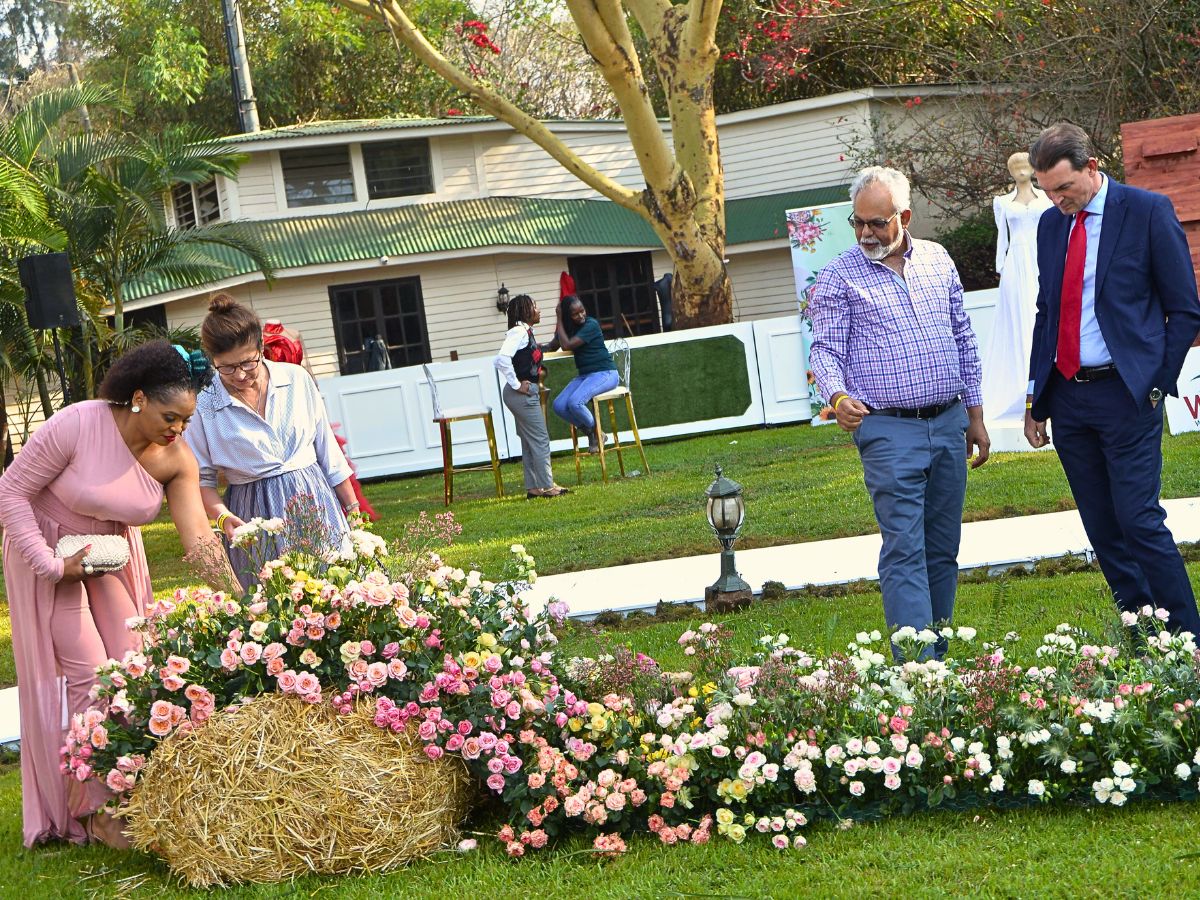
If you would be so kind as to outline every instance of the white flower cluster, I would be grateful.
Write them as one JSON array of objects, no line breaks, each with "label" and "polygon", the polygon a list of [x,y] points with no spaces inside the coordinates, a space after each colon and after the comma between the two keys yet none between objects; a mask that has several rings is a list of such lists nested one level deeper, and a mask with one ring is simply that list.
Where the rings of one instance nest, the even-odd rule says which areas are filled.
[{"label": "white flower cluster", "polygon": [[235,528],[231,542],[233,546],[241,548],[258,539],[261,534],[279,535],[284,531],[284,519],[276,517],[266,519],[255,517]]}]

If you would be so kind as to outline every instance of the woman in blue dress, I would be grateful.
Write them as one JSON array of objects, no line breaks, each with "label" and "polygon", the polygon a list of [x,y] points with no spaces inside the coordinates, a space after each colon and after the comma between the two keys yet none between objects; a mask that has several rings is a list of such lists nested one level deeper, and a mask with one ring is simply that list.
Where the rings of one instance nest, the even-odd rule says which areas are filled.
[{"label": "woman in blue dress", "polygon": [[[196,416],[185,436],[199,463],[201,490],[206,510],[230,542],[236,528],[252,517],[286,519],[290,502],[308,496],[327,533],[323,536],[331,549],[337,548],[349,528],[347,516],[359,508],[350,481],[351,469],[332,432],[322,398],[313,379],[300,366],[264,359],[262,324],[255,313],[226,294],[215,294],[201,328],[201,341],[219,376],[197,399]],[[248,557],[238,548],[229,546],[230,559],[244,587],[258,580]],[[229,484],[223,499],[217,492],[218,474]]]}]

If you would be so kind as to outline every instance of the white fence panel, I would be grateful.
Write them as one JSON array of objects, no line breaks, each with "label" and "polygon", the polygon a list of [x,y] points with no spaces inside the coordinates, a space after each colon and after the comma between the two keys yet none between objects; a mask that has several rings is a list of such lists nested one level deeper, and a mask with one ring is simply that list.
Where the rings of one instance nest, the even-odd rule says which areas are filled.
[{"label": "white fence panel", "polygon": [[[423,371],[420,366],[388,371],[322,379],[319,383],[332,421],[339,422],[360,476],[371,478],[441,468],[440,435],[433,419],[433,404]],[[732,334],[744,345],[750,396],[747,408],[740,415],[639,429],[644,440],[809,420],[811,414],[803,350],[803,327],[796,314],[770,319],[629,338],[630,350]],[[485,405],[492,408],[501,458],[519,457],[520,447],[514,421],[501,401],[501,383],[490,356],[432,365],[442,408]],[[486,434],[481,421],[454,424],[453,437],[455,464],[472,465],[488,461]],[[969,292],[963,300],[983,350],[987,346],[998,290]],[[640,389],[635,356],[631,385],[636,409]],[[696,391],[722,391],[722,381],[691,386]],[[551,442],[554,452],[570,448],[569,439]],[[621,432],[622,444],[632,440],[631,432]]]},{"label": "white fence panel", "polygon": [[798,315],[753,321],[756,350],[765,424],[776,424],[811,420],[810,394],[805,365],[804,341],[807,328]]},{"label": "white fence panel", "polygon": [[[341,432],[348,442],[348,450],[361,477],[370,478],[441,468],[442,459],[439,429],[433,421],[433,405],[428,383],[420,366],[324,379],[319,382],[332,422],[341,422]],[[491,359],[475,359],[431,366],[442,407],[491,406],[496,425],[498,450],[502,458],[510,451],[498,414],[501,403]],[[475,465],[490,459],[484,425],[481,420],[452,424],[455,465]]]}]

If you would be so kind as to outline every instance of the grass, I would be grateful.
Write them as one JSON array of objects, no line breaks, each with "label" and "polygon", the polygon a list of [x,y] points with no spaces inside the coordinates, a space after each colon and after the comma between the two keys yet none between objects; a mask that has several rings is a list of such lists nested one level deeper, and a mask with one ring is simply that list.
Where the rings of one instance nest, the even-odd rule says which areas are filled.
[{"label": "grass", "polygon": [[[838,831],[825,825],[809,829],[809,849],[781,855],[760,842],[660,849],[653,840],[635,840],[627,856],[602,867],[576,841],[512,865],[490,845],[463,857],[448,853],[391,875],[333,879],[308,878],[284,885],[231,889],[228,897],[377,897],[542,896],[560,894],[604,898],[671,896],[771,897],[791,894],[848,897],[891,891],[918,897],[943,895],[1076,897],[1174,892],[1200,875],[1195,849],[1200,804],[1143,804],[1124,810],[1064,808],[926,814]],[[527,544],[545,574],[712,551],[712,541],[702,516],[702,494],[718,461],[746,490],[749,515],[741,547],[764,546],[866,533],[876,530],[856,454],[847,437],[835,429],[800,426],[697,437],[647,448],[653,475],[600,484],[593,459],[584,485],[562,500],[538,502],[490,497],[490,472],[456,477],[455,515],[464,528],[463,539],[446,554],[451,563],[495,569],[514,540]],[[167,898],[199,895],[175,884],[164,866],[152,857],[92,847],[21,848],[20,778],[16,764],[0,765],[0,840],[14,851],[0,859],[0,897],[110,897]],[[1083,573],[962,584],[956,619],[993,638],[1015,629],[1028,652],[1053,625],[1066,620],[1097,627],[1111,616],[1111,600],[1098,573]],[[786,631],[802,646],[820,650],[842,647],[857,631],[881,626],[879,594],[870,590],[836,596],[804,596],[764,602],[727,619],[744,647],[766,632]],[[975,520],[1073,508],[1058,461],[1049,454],[1000,455],[970,476],[965,518]],[[577,625],[564,637],[563,652],[583,655],[620,641],[652,655],[670,667],[684,664],[675,639],[693,620],[629,624],[612,631]],[[367,493],[385,518],[378,530],[391,539],[422,510],[441,510],[441,475],[427,475],[368,485]],[[1164,498],[1200,495],[1199,434],[1164,439]],[[186,582],[173,529],[165,518],[145,529],[148,556],[160,591]],[[0,685],[13,683],[7,614],[0,616]],[[506,491],[521,498],[519,466],[505,465]],[[572,484],[570,459],[556,459],[560,482]],[[1200,582],[1200,563],[1191,563],[1193,583]]]},{"label": "grass", "polygon": [[[574,896],[605,898],[681,896],[772,897],[791,895],[850,897],[892,892],[915,897],[946,895],[1074,897],[1172,893],[1200,876],[1194,837],[1200,825],[1200,804],[1145,803],[1123,810],[1068,807],[925,814],[857,826],[844,832],[824,824],[808,829],[809,848],[781,855],[759,840],[737,846],[722,842],[704,847],[660,848],[653,839],[632,840],[630,854],[608,865],[596,864],[578,839],[517,863],[507,862],[487,840],[480,851],[463,856],[448,852],[394,874],[343,878],[305,878],[285,885],[233,888],[224,895],[233,898],[338,896],[343,898],[509,896]],[[18,849],[0,859],[2,896],[173,898],[200,895],[174,883],[164,866],[152,857],[94,847],[52,847],[29,851]],[[1022,635],[1019,644],[1031,652],[1042,633],[1064,619],[1097,627],[1111,617],[1111,603],[1099,574],[1086,572],[1047,578],[1002,579],[962,585],[957,620],[979,626],[982,638],[997,637],[1014,628]],[[877,591],[830,597],[792,597],[758,604],[746,612],[723,617],[745,647],[763,633],[785,630],[801,645],[821,650],[841,647],[856,631],[879,626],[881,615]],[[623,627],[613,632],[577,625],[563,640],[564,653],[590,653],[617,640],[659,656],[667,666],[684,663],[674,637],[701,620],[695,619]],[[15,765],[0,766],[0,843],[20,847],[19,775]],[[1200,562],[1188,565],[1194,583],[1200,583]]]}]

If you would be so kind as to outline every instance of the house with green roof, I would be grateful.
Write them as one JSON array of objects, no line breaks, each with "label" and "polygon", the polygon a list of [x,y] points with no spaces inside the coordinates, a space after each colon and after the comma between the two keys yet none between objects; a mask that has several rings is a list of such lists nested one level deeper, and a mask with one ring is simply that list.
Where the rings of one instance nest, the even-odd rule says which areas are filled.
[{"label": "house with green roof", "polygon": [[[547,314],[558,298],[560,273],[569,272],[590,309],[613,334],[636,335],[662,330],[661,311],[653,283],[672,268],[652,231],[639,217],[596,194],[508,124],[486,117],[318,122],[226,137],[249,157],[236,178],[176,187],[169,199],[169,215],[177,226],[231,219],[249,222],[276,261],[277,277],[270,286],[248,264],[220,283],[199,285],[160,280],[128,285],[126,308],[142,318],[172,325],[199,324],[212,291],[222,290],[301,333],[317,377],[356,374],[367,366],[366,340],[378,336],[386,343],[392,367],[493,354],[507,325],[497,302],[499,292],[532,294]],[[784,210],[843,201],[853,173],[846,148],[869,136],[874,113],[901,105],[913,89],[873,88],[723,115],[717,118],[727,193],[728,265],[735,293],[735,319],[743,321],[790,314],[796,303]],[[549,121],[549,127],[590,164],[631,188],[644,183],[622,121]]]}]

